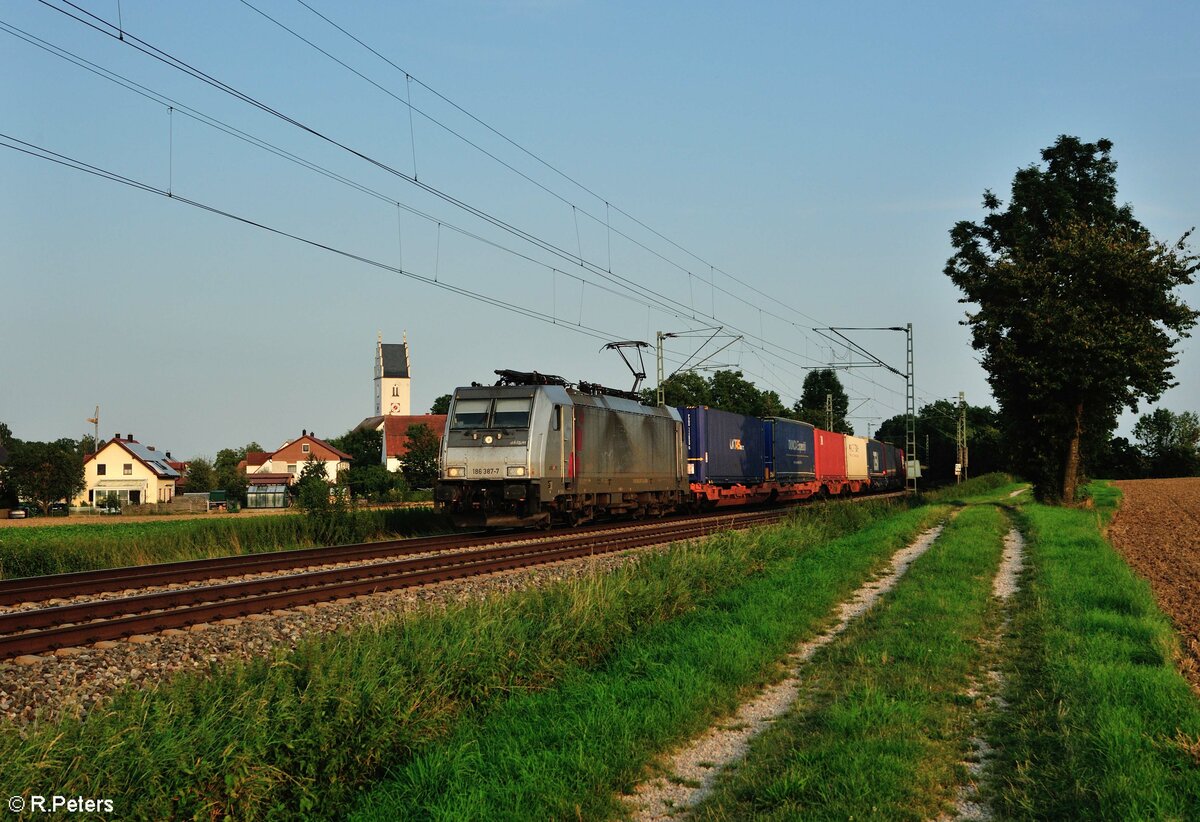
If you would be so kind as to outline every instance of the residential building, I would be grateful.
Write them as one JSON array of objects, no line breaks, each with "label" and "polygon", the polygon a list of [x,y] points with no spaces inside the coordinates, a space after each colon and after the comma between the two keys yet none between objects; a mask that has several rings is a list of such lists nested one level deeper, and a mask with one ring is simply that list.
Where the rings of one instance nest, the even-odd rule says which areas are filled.
[{"label": "residential building", "polygon": [[370,430],[382,432],[381,461],[389,471],[399,471],[408,448],[408,430],[411,425],[426,425],[439,440],[443,437],[447,419],[447,415],[424,414],[426,415],[395,415],[371,417],[362,421],[354,430]]},{"label": "residential building", "polygon": [[130,434],[124,437],[117,433],[95,453],[87,456],[84,463],[85,488],[72,503],[78,505],[85,503],[93,504],[102,498],[116,498],[123,504],[152,504],[170,502],[174,497],[180,474],[171,464],[172,460],[169,452],[160,452],[154,447],[141,444]]},{"label": "residential building", "polygon": [[331,483],[336,482],[338,473],[348,468],[352,457],[304,430],[300,438],[286,442],[277,450],[269,454],[258,452],[248,452],[245,462],[247,478],[251,484],[276,484],[264,482],[268,478],[290,484],[296,481],[309,461],[314,459],[323,464],[326,479]]}]

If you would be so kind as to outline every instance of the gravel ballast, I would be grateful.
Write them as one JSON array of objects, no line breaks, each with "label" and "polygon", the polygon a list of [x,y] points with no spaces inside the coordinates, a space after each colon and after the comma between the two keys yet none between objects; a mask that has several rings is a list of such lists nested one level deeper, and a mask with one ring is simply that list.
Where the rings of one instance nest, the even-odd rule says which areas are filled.
[{"label": "gravel ballast", "polygon": [[0,716],[22,725],[38,717],[47,721],[65,715],[80,716],[125,685],[153,686],[182,671],[198,671],[225,660],[247,660],[296,646],[302,639],[384,622],[405,614],[570,579],[605,573],[634,560],[652,547],[563,561],[557,563],[306,606],[212,624],[207,623],[118,642],[104,642],[80,648],[62,649],[51,655],[0,662]]}]

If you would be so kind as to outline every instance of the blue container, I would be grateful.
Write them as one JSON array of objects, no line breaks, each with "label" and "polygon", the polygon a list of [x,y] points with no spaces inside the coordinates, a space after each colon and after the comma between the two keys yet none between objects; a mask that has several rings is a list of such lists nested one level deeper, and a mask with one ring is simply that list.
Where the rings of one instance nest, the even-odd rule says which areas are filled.
[{"label": "blue container", "polygon": [[867,442],[867,452],[868,474],[873,477],[881,477],[886,475],[887,469],[885,455],[885,451],[887,447],[884,443],[870,438]]},{"label": "blue container", "polygon": [[762,419],[755,418],[704,407],[678,408],[684,423],[684,439],[688,461],[688,477],[690,482],[707,483],[726,485],[738,484],[755,485],[764,481],[766,466],[766,436]]},{"label": "blue container", "polygon": [[814,426],[798,421],[781,418],[770,418],[763,423],[769,432],[768,446],[769,466],[775,479],[781,482],[787,482],[811,479],[815,477],[815,459]]}]

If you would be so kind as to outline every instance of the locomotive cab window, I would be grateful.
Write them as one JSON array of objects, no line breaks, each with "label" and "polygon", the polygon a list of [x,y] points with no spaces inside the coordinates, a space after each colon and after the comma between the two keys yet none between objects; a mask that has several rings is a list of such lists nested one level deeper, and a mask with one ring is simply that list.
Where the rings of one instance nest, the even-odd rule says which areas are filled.
[{"label": "locomotive cab window", "polygon": [[491,399],[460,399],[455,404],[453,418],[451,422],[451,429],[468,429],[483,428],[487,423],[487,417],[491,402]]},{"label": "locomotive cab window", "polygon": [[493,426],[499,428],[528,428],[530,412],[532,402],[531,398],[496,398],[493,416]]}]

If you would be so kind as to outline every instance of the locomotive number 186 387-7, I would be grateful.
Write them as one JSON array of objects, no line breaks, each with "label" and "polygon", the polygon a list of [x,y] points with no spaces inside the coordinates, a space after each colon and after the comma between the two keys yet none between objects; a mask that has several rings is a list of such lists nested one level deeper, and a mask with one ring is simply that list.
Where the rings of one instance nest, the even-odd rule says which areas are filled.
[{"label": "locomotive number 186 387-7", "polygon": [[472,469],[472,475],[477,476],[485,476],[498,475],[501,473],[499,467],[477,467]]}]

